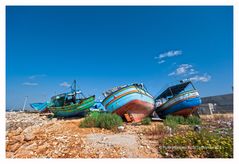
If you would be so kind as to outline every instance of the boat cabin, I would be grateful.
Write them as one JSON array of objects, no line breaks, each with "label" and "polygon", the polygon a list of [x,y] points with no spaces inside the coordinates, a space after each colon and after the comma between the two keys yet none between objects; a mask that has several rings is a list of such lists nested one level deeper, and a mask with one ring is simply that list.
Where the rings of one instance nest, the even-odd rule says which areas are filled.
[{"label": "boat cabin", "polygon": [[62,106],[74,104],[79,102],[81,98],[80,99],[79,94],[81,94],[80,90],[75,92],[63,93],[52,97],[51,100],[51,101],[54,105],[52,106],[56,107],[60,107]]},{"label": "boat cabin", "polygon": [[163,104],[172,98],[180,94],[180,93],[187,92],[192,90],[196,90],[194,86],[191,81],[180,81],[180,84],[177,84],[169,87],[163,91],[160,95],[155,98],[156,106],[159,106]]}]

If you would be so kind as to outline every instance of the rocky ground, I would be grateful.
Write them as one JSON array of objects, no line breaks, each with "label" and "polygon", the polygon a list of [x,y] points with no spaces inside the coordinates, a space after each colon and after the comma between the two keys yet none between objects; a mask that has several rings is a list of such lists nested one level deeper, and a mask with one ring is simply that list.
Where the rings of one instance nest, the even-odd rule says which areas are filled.
[{"label": "rocky ground", "polygon": [[[163,126],[162,122],[154,122],[150,125],[144,125],[124,124],[124,130],[120,132],[96,128],[80,128],[79,125],[83,119],[76,118],[74,119],[57,119],[55,118],[51,119],[47,116],[36,113],[20,113],[8,112],[6,115],[6,157],[9,158],[160,158],[161,156],[158,152],[158,141],[160,134],[152,134],[149,132],[154,132],[156,127]],[[215,118],[205,117],[202,118],[205,122],[213,120],[213,124],[207,124],[204,126],[215,126],[219,123],[222,127],[222,129],[230,123],[232,127],[232,121],[222,121],[219,117]],[[232,115],[228,115],[229,120],[232,120]],[[170,136],[170,131],[166,134]]]},{"label": "rocky ground", "polygon": [[79,125],[82,119],[55,119],[57,118],[50,119],[46,116],[35,113],[13,113],[8,112],[6,115],[7,120],[6,131],[6,157],[9,158],[124,158],[147,157],[160,157],[157,148],[157,144],[153,143],[148,138],[143,136],[142,131],[143,127],[148,127],[141,125],[142,126],[130,125],[124,125],[125,129],[121,132],[95,128],[79,128]]}]

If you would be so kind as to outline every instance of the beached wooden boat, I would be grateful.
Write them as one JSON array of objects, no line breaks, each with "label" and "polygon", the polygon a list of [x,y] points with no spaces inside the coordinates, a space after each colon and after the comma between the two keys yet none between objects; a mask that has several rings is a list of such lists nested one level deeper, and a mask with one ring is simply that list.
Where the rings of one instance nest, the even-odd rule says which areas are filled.
[{"label": "beached wooden boat", "polygon": [[95,97],[94,95],[87,98],[81,99],[76,100],[76,102],[70,102],[70,99],[65,98],[69,96],[69,94],[65,93],[67,94],[63,94],[56,96],[53,97],[52,100],[53,101],[55,105],[51,106],[49,109],[53,114],[54,112],[54,116],[61,117],[70,117],[77,116],[81,115],[84,116],[94,104]]},{"label": "beached wooden boat", "polygon": [[[169,87],[165,90],[158,96],[155,98],[155,102],[156,112],[160,117],[164,117],[168,115],[173,115],[188,116],[194,112],[198,107],[201,103],[201,99],[198,92],[195,88],[191,81],[188,81],[184,82],[179,83],[181,84],[174,85]],[[193,88],[189,89],[189,84]]]},{"label": "beached wooden boat", "polygon": [[123,117],[130,116],[132,122],[138,122],[140,121],[144,118],[148,116],[153,112],[154,108],[154,101],[153,97],[149,94],[143,84],[133,84],[131,85],[126,85],[118,87],[116,87],[102,94],[106,97],[105,98],[102,102],[102,103],[105,107],[107,111],[118,114],[119,116]]},{"label": "beached wooden boat", "polygon": [[95,102],[95,95],[89,97],[85,97],[80,90],[76,90],[76,83],[75,79],[73,83],[71,86],[71,92],[65,93],[60,94],[52,97],[51,100],[51,105],[49,108],[49,109],[53,114],[54,112],[54,116],[59,117],[69,117],[80,116],[78,115],[84,116],[94,104]]},{"label": "beached wooden boat", "polygon": [[80,90],[76,90],[76,81],[74,81],[73,85],[69,88],[71,88],[71,92],[61,94],[53,96],[49,102],[41,103],[32,103],[31,106],[32,108],[41,112],[48,110],[54,114],[54,116],[59,117],[70,117],[82,115],[83,117],[95,103],[95,95],[89,97],[85,97]]}]

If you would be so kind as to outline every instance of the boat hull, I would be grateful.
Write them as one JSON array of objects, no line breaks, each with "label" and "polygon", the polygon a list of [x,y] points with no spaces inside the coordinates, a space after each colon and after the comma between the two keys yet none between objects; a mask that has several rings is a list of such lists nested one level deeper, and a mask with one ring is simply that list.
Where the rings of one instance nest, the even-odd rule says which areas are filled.
[{"label": "boat hull", "polygon": [[173,115],[186,116],[184,117],[191,115],[195,110],[201,103],[201,100],[199,96],[198,92],[194,91],[195,92],[190,92],[184,93],[176,97],[171,99],[162,106],[157,108],[156,109],[157,114],[161,117],[165,117],[167,115]]},{"label": "boat hull", "polygon": [[46,102],[44,103],[34,103],[30,104],[31,107],[36,110],[42,113],[49,112],[48,108],[49,104]]},{"label": "boat hull", "polygon": [[85,115],[94,104],[95,96],[92,96],[90,97],[82,100],[78,103],[74,104],[60,107],[50,107],[49,109],[53,114],[54,112],[54,116],[59,117],[72,117],[81,115]]},{"label": "boat hull", "polygon": [[139,122],[144,118],[150,115],[153,111],[154,105],[152,103],[144,102],[146,101],[137,100],[133,100],[121,107],[114,111],[113,113],[115,113],[121,116],[124,116],[125,113],[129,114],[134,118],[134,122]]},{"label": "boat hull", "polygon": [[145,91],[134,86],[128,86],[128,87],[121,89],[115,93],[112,94],[105,99],[102,103],[109,112],[115,113],[124,118],[124,114],[130,114],[132,117],[134,122],[138,122],[142,120],[144,118],[148,116],[153,112],[154,108],[154,102],[153,98],[150,94]]}]

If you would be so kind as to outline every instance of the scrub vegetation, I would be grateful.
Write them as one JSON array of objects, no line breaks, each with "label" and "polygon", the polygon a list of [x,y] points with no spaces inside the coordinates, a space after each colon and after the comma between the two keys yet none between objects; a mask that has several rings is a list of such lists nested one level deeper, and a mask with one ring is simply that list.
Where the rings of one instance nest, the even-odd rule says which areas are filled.
[{"label": "scrub vegetation", "polygon": [[121,125],[122,125],[123,121],[121,117],[115,114],[107,113],[92,112],[92,113],[87,116],[80,124],[80,127],[85,128],[95,127],[107,129],[112,129],[117,127]]},{"label": "scrub vegetation", "polygon": [[170,136],[165,138],[164,139],[159,141],[160,143],[159,151],[163,157],[184,158],[192,157],[195,158],[195,157],[200,158],[232,158],[233,156],[233,140],[232,136],[228,135],[226,136],[222,136],[216,133],[207,131],[208,130],[204,130],[200,132],[191,131],[177,135]]},{"label": "scrub vegetation", "polygon": [[169,117],[168,115],[164,121],[164,124],[167,126],[172,127],[170,128],[175,129],[179,124],[182,125],[200,125],[201,123],[201,122],[200,118],[199,118],[195,116],[184,117],[180,116],[175,116],[169,115]]},{"label": "scrub vegetation", "polygon": [[150,125],[151,123],[151,118],[147,117],[145,118],[141,121],[142,125]]}]

